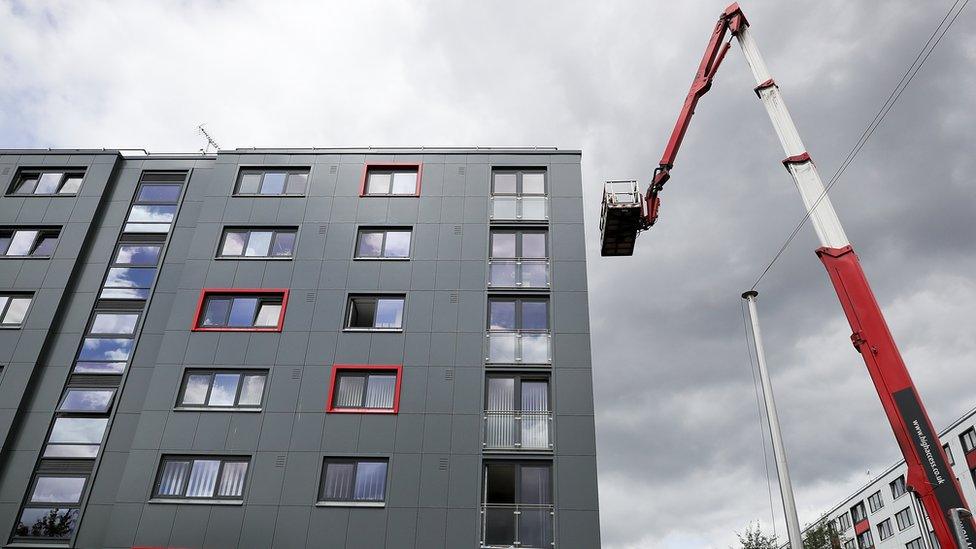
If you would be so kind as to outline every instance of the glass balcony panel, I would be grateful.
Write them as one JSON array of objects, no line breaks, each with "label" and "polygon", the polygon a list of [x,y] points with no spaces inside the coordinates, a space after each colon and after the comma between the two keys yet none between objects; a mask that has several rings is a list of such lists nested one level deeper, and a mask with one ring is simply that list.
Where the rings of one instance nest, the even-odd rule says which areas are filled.
[{"label": "glass balcony panel", "polygon": [[516,448],[516,418],[514,412],[500,411],[486,411],[485,444],[486,448],[495,448],[512,449]]},{"label": "glass balcony panel", "polygon": [[491,220],[513,220],[518,219],[517,214],[517,198],[513,196],[495,196],[491,198]]},{"label": "glass balcony panel", "polygon": [[496,505],[489,505],[483,510],[484,514],[484,536],[483,545],[493,547],[511,547],[516,540],[516,525],[517,515],[515,514],[516,506]]},{"label": "glass balcony panel", "polygon": [[506,332],[504,333],[488,333],[488,363],[516,363],[517,333]]},{"label": "glass balcony panel", "polygon": [[550,412],[522,412],[521,423],[521,448],[528,450],[547,450],[551,448],[550,431],[549,427],[550,421]]},{"label": "glass balcony panel", "polygon": [[518,521],[519,548],[550,548],[553,540],[553,518],[551,508],[547,506],[538,507],[532,506],[521,506]]},{"label": "glass balcony panel", "polygon": [[543,364],[551,362],[550,347],[549,343],[550,337],[548,333],[523,333],[521,336],[521,358],[520,362],[527,364]]},{"label": "glass balcony panel", "polygon": [[515,260],[504,260],[492,259],[490,265],[489,287],[515,287],[518,280],[517,269],[517,265]]},{"label": "glass balcony panel", "polygon": [[521,199],[521,220],[547,220],[547,198],[543,196],[523,196]]},{"label": "glass balcony panel", "polygon": [[526,288],[545,288],[549,286],[549,265],[547,260],[537,261],[523,260],[521,266],[521,287]]}]

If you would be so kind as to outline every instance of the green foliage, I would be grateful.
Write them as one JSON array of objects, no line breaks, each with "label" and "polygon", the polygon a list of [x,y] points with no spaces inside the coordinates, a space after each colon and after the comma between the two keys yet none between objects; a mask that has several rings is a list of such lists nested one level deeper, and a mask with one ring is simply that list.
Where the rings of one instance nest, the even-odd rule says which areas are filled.
[{"label": "green foliage", "polygon": [[741,545],[739,549],[779,549],[776,536],[764,533],[758,523],[754,524],[750,524],[743,533],[736,533]]},{"label": "green foliage", "polygon": [[803,549],[840,549],[842,545],[842,539],[834,530],[831,524],[823,517],[814,525],[808,526],[803,538]]}]

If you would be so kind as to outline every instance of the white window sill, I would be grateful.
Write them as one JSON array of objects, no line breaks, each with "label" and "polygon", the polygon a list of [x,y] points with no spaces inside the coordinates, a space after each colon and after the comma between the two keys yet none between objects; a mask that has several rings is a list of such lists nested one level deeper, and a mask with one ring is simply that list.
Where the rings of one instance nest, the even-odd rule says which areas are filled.
[{"label": "white window sill", "polygon": [[216,505],[239,506],[243,505],[243,500],[231,499],[204,499],[182,498],[152,498],[147,502],[154,504],[182,504],[205,505]]},{"label": "white window sill", "polygon": [[355,507],[378,508],[386,507],[385,502],[372,502],[340,501],[320,501],[315,504],[316,507]]}]

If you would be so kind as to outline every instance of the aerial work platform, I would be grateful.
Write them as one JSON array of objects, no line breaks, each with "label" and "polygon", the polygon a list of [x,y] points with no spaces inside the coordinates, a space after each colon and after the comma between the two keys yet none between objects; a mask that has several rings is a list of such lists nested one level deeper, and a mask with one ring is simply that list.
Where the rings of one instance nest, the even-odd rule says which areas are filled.
[{"label": "aerial work platform", "polygon": [[600,228],[601,228],[601,256],[629,256],[633,254],[636,237],[639,231],[645,228],[645,217],[643,209],[644,200],[639,188],[637,181],[607,181],[605,185],[603,197]]}]

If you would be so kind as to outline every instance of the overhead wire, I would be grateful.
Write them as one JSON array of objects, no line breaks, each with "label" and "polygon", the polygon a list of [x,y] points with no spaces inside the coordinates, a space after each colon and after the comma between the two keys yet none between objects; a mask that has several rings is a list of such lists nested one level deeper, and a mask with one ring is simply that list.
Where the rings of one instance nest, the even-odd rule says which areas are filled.
[{"label": "overhead wire", "polygon": [[[774,256],[766,265],[750,289],[755,289],[790,245],[802,227],[854,160],[860,151],[887,116],[890,111],[946,34],[970,0],[955,0],[941,21],[922,47],[899,81],[889,94],[872,120],[863,131],[855,144],[830,178],[825,188],[805,214],[795,226]],[[956,10],[961,1],[962,5]]]}]

